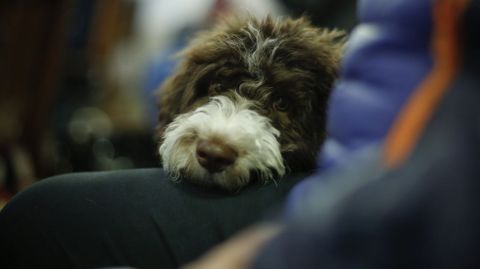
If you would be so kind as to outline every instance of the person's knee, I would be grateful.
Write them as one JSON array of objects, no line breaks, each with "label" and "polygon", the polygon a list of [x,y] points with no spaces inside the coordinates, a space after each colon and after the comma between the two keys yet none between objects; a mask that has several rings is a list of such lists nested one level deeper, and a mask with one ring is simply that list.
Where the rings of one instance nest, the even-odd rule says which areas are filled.
[{"label": "person's knee", "polygon": [[45,179],[31,186],[17,194],[4,208],[0,213],[0,223],[6,219],[13,218],[19,215],[27,216],[31,214],[42,210],[52,204],[59,202],[59,200],[64,200],[68,196],[73,184],[75,184],[74,176],[70,175],[61,175]]}]

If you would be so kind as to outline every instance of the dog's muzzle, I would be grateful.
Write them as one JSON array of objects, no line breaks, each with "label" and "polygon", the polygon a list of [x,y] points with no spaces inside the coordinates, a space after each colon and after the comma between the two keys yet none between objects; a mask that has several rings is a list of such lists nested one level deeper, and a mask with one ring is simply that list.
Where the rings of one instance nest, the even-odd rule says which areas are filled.
[{"label": "dog's muzzle", "polygon": [[255,172],[262,181],[272,180],[276,176],[284,176],[285,169],[280,150],[280,145],[277,139],[281,133],[273,127],[270,120],[252,109],[256,106],[253,102],[239,96],[232,99],[225,96],[215,96],[208,103],[191,112],[179,115],[165,130],[162,143],[159,149],[164,169],[171,174],[175,180],[183,179],[209,185],[216,185],[230,190],[237,189],[249,183],[251,172]]}]

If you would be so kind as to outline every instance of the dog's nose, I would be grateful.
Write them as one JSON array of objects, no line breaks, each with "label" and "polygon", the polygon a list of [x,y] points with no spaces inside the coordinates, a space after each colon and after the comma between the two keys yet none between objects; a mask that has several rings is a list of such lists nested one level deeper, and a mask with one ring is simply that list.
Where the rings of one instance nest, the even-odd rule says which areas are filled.
[{"label": "dog's nose", "polygon": [[227,167],[233,164],[237,158],[238,154],[236,150],[220,141],[214,140],[200,140],[197,145],[196,152],[197,158],[200,165],[206,169],[211,173],[221,172]]}]

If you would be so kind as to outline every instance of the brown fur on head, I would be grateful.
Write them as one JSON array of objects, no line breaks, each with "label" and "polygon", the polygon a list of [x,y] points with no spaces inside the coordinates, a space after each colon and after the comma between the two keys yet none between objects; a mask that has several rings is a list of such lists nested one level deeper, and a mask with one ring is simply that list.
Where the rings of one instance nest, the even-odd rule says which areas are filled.
[{"label": "brown fur on head", "polygon": [[325,137],[326,114],[327,102],[331,88],[336,76],[344,45],[343,32],[316,28],[306,18],[279,20],[268,17],[262,20],[251,18],[240,18],[228,19],[211,30],[198,35],[181,54],[183,58],[173,75],[161,86],[158,105],[160,110],[157,135],[161,143],[164,130],[178,115],[191,111],[209,101],[209,97],[220,95],[232,96],[236,94],[248,99],[256,101],[258,105],[254,110],[270,119],[274,127],[280,131],[280,149],[286,165],[292,170],[312,169],[315,165],[315,157]]}]

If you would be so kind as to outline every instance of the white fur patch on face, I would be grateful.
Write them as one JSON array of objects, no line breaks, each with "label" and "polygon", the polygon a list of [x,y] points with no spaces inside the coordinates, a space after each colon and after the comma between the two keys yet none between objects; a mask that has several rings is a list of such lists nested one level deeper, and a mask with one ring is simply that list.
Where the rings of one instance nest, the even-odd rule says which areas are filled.
[{"label": "white fur patch on face", "polygon": [[[206,104],[191,112],[180,115],[171,123],[167,127],[164,133],[163,142],[159,149],[164,168],[176,180],[183,178],[202,184],[215,185],[231,190],[239,189],[249,183],[251,172],[256,171],[262,181],[273,180],[275,176],[284,176],[285,169],[280,150],[280,145],[277,139],[280,134],[271,124],[269,119],[250,109],[254,106],[253,102],[239,96],[232,100],[225,96],[215,96]],[[198,140],[219,139],[238,153],[238,157],[233,164],[227,167],[222,172],[210,173],[201,166],[197,159],[196,152]]]}]

